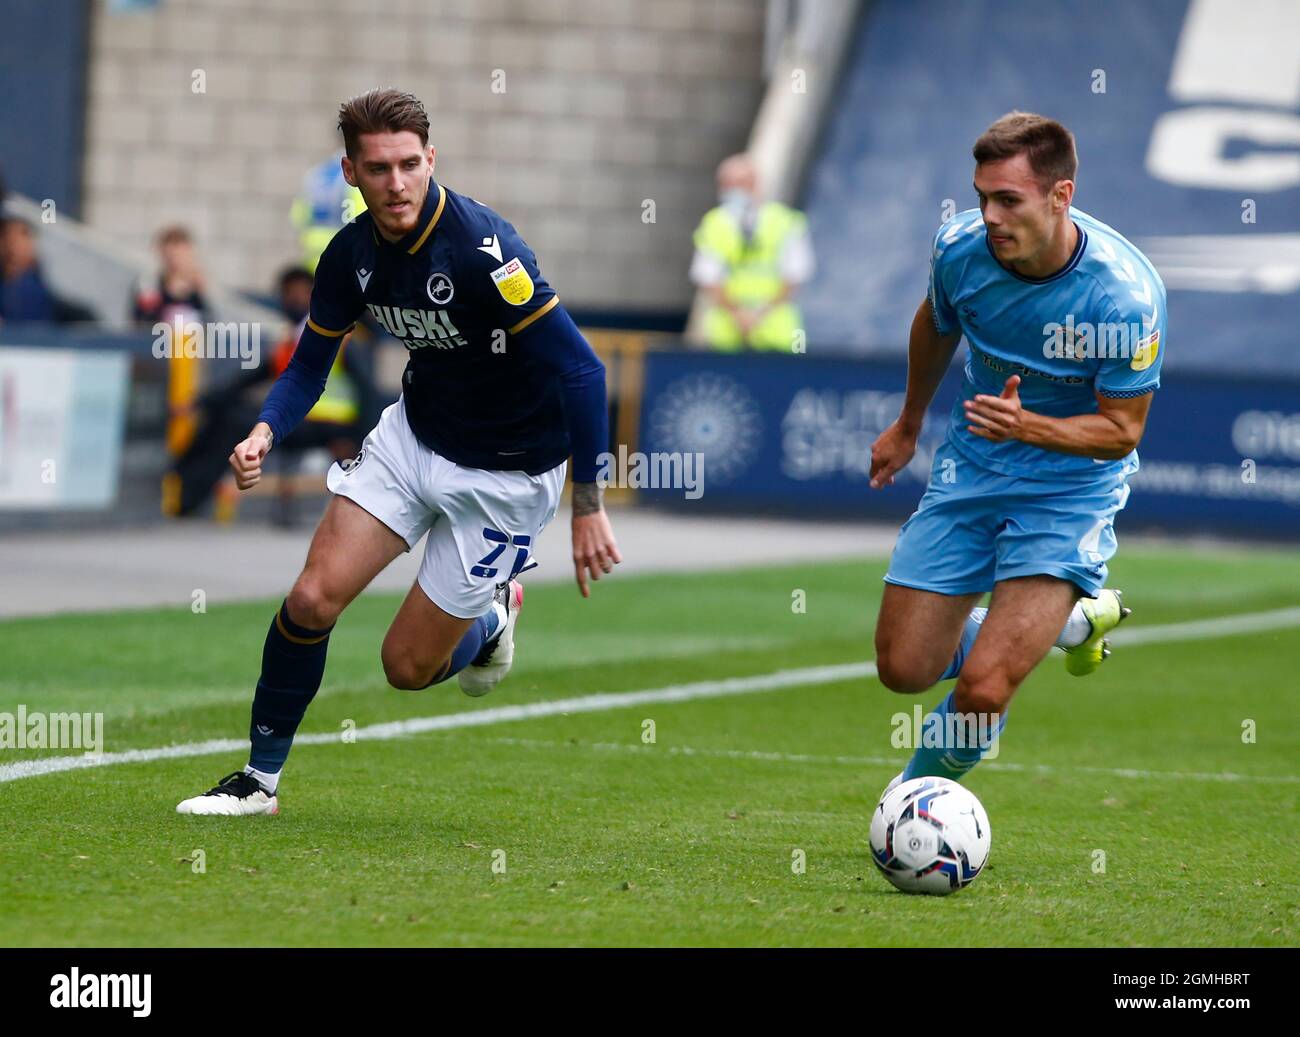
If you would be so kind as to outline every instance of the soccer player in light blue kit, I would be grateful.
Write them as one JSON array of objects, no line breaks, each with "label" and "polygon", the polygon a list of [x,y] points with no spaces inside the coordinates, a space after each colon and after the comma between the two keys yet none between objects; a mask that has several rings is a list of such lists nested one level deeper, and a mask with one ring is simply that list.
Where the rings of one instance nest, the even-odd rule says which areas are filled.
[{"label": "soccer player in light blue kit", "polygon": [[[1128,613],[1117,590],[1106,590],[1107,561],[1117,549],[1112,520],[1124,506],[1165,348],[1165,288],[1150,262],[1115,230],[1071,206],[1078,163],[1073,135],[1056,121],[1015,111],[994,122],[973,147],[978,206],[944,222],[934,240],[929,291],[911,325],[906,396],[900,416],[872,445],[871,487],[884,488],[913,457],[924,415],[963,335],[968,343],[962,397],[954,405],[945,440],[934,458],[928,490],[900,532],[887,575],[876,634],[878,677],[892,691],[915,694],[953,677],[957,685],[925,723],[936,736],[921,741],[906,769],[891,784],[927,775],[959,779],[988,751],[1019,685],[1054,645],[1065,650],[1067,670],[1076,676],[1093,672],[1109,653],[1106,636]],[[988,609],[974,606],[990,590]]]}]

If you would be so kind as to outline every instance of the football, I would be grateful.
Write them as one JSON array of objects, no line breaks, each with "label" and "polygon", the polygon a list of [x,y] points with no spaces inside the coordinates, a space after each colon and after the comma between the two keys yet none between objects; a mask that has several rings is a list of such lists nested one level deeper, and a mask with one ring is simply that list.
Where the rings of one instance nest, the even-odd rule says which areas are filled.
[{"label": "football", "polygon": [[908,893],[946,895],[968,886],[978,877],[987,862],[992,841],[988,817],[978,798],[958,782],[938,777],[925,777],[909,780],[884,793],[875,809],[870,828],[870,843],[873,860],[886,878],[897,888]]}]

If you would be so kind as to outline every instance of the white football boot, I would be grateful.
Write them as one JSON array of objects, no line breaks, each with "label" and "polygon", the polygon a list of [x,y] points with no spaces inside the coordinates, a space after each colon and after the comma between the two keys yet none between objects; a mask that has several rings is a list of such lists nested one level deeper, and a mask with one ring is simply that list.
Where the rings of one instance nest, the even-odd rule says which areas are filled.
[{"label": "white football boot", "polygon": [[881,796],[882,801],[891,792],[902,783],[904,772],[900,771],[887,785]]},{"label": "white football boot", "polygon": [[204,794],[180,802],[175,809],[181,814],[220,816],[237,816],[261,814],[274,815],[279,813],[278,797],[268,793],[256,779],[240,770],[225,777],[214,787]]},{"label": "white football boot", "polygon": [[524,587],[515,579],[497,590],[496,601],[503,605],[506,611],[505,625],[492,639],[485,644],[473,662],[458,673],[458,681],[463,692],[473,697],[477,697],[487,694],[507,675],[512,665],[514,650],[514,633],[524,598]]}]

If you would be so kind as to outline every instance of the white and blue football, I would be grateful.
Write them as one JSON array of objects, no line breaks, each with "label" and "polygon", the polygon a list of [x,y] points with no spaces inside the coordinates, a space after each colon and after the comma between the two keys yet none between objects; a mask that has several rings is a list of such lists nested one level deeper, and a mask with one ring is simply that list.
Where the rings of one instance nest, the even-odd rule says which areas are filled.
[{"label": "white and blue football", "polygon": [[987,813],[974,794],[957,782],[945,778],[925,777],[903,782],[883,794],[875,810],[870,827],[870,844],[873,860],[887,879],[897,888],[908,893],[946,895],[970,885],[987,864],[992,840]]}]

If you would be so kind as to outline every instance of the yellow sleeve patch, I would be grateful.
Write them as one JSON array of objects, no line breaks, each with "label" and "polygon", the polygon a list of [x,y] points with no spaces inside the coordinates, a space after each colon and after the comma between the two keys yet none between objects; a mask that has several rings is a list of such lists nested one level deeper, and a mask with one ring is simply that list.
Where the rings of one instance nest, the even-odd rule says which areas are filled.
[{"label": "yellow sleeve patch", "polygon": [[511,305],[520,306],[530,301],[534,294],[535,286],[524,264],[518,258],[514,258],[490,273],[492,279],[503,299]]},{"label": "yellow sleeve patch", "polygon": [[1140,341],[1133,354],[1130,365],[1132,370],[1141,371],[1150,368],[1155,361],[1159,350],[1159,331],[1155,330],[1148,337]]}]

